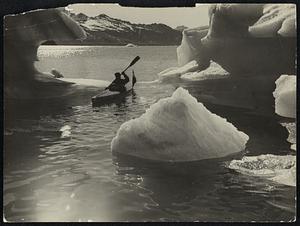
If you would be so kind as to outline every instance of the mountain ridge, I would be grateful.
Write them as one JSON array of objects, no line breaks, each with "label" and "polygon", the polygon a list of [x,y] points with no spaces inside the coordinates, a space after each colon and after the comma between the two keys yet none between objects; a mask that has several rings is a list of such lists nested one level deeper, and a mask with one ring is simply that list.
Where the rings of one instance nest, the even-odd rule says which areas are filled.
[{"label": "mountain ridge", "polygon": [[87,35],[87,38],[84,40],[72,41],[61,42],[56,44],[69,44],[92,45],[125,45],[129,43],[137,45],[179,45],[181,42],[182,36],[181,32],[170,27],[162,23],[140,24],[142,23],[132,23],[128,21],[116,18],[111,17],[105,14],[100,14],[96,16],[90,17],[83,13],[74,14],[73,12],[63,11],[74,20],[83,28]]}]

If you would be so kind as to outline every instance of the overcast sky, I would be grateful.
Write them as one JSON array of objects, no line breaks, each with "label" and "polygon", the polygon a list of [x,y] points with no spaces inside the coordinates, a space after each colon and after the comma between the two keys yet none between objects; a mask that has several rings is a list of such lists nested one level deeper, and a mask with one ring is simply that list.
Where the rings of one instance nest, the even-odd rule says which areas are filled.
[{"label": "overcast sky", "polygon": [[183,25],[191,28],[200,26],[208,24],[208,4],[197,4],[196,7],[186,7],[154,8],[123,7],[117,4],[72,4],[66,8],[70,10],[75,13],[79,13],[81,12],[89,16],[96,16],[103,13],[111,17],[129,21],[133,23],[143,23],[147,24],[152,23],[163,23],[170,26],[174,28],[177,26]]}]

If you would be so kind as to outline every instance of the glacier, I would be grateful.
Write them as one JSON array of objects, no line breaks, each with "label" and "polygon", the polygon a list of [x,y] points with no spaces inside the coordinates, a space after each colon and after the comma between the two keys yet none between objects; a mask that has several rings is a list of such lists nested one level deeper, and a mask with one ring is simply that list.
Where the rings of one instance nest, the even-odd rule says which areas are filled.
[{"label": "glacier", "polygon": [[171,97],[165,98],[150,106],[143,115],[138,118],[130,120],[121,125],[116,135],[111,142],[111,149],[113,154],[119,154],[137,157],[149,160],[178,162],[183,161],[191,161],[215,158],[219,158],[243,151],[249,138],[246,134],[238,130],[229,122],[225,119],[214,114],[207,110],[204,105],[200,103],[183,88],[179,87]]},{"label": "glacier", "polygon": [[253,156],[245,156],[240,160],[232,160],[227,167],[243,174],[260,177],[282,184],[290,186],[296,186],[296,156],[292,155],[278,156],[280,155],[265,154],[267,155]]},{"label": "glacier", "polygon": [[275,99],[275,111],[278,115],[290,118],[296,118],[296,76],[294,75],[282,75],[275,81],[276,85],[276,88],[274,92],[273,91],[273,95]]}]

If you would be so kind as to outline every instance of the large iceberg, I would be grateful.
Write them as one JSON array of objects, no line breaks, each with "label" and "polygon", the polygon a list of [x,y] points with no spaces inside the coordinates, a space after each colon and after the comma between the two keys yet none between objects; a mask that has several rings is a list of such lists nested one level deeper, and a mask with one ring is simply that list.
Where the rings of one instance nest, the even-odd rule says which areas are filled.
[{"label": "large iceberg", "polygon": [[127,155],[151,160],[164,161],[190,161],[224,157],[244,150],[249,137],[244,133],[240,131],[225,119],[214,114],[209,111],[183,88],[178,88],[171,97],[160,100],[149,108],[141,117],[125,122],[120,128],[111,143],[111,148],[113,153]]},{"label": "large iceberg", "polygon": [[265,178],[279,183],[291,186],[296,186],[296,156],[290,155],[282,156],[267,154],[268,155],[252,156],[246,156],[239,160],[232,160],[228,167],[237,171],[244,174]]},{"label": "large iceberg", "polygon": [[27,98],[48,97],[49,94],[54,93],[58,95],[63,95],[65,90],[74,83],[54,78],[45,73],[40,72],[35,68],[34,63],[37,59],[37,52],[38,48],[43,42],[50,41],[72,40],[77,39],[81,40],[87,37],[83,29],[74,21],[60,10],[58,9],[48,9],[46,10],[37,10],[15,15],[9,15],[4,18],[4,77],[5,85],[4,90],[6,98]]},{"label": "large iceberg", "polygon": [[182,44],[177,48],[177,52],[179,67],[193,60],[197,61],[202,70],[209,66],[209,61],[212,60],[220,65],[227,71],[232,74],[246,74],[261,73],[272,74],[295,73],[296,39],[296,4],[246,4],[215,4],[210,6],[209,11],[209,28],[197,28],[184,30],[183,35]]},{"label": "large iceberg", "polygon": [[281,75],[276,81],[276,88],[274,92],[273,91],[273,95],[275,99],[275,111],[278,115],[291,118],[296,118],[296,76],[292,75]]}]

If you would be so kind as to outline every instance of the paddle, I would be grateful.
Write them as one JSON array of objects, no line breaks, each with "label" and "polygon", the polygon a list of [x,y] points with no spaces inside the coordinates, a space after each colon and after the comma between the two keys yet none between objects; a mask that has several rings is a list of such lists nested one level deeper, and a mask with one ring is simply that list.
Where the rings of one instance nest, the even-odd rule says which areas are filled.
[{"label": "paddle", "polygon": [[125,70],[122,71],[124,72],[129,68],[135,64],[140,58],[139,56],[136,56]]},{"label": "paddle", "polygon": [[136,78],[133,70],[132,73],[132,88],[133,88],[136,82]]}]

